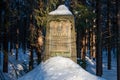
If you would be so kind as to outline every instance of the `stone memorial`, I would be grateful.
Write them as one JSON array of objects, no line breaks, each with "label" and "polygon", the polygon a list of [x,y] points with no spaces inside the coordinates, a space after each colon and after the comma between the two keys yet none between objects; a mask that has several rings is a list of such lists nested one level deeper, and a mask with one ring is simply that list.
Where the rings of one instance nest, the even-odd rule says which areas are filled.
[{"label": "stone memorial", "polygon": [[46,32],[45,45],[45,54],[44,58],[45,60],[51,57],[57,56],[61,56],[70,58],[74,61],[76,62],[77,61],[76,58],[76,39],[74,21],[74,16],[72,14],[65,5],[60,5],[56,10],[49,13],[47,20]]}]

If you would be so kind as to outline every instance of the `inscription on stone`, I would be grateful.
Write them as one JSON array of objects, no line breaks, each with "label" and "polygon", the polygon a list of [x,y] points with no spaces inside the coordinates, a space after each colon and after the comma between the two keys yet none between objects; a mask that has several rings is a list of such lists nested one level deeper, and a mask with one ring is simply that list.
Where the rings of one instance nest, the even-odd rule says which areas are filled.
[{"label": "inscription on stone", "polygon": [[49,50],[51,56],[61,56],[70,57],[71,55],[71,22],[68,20],[63,20],[65,21],[62,20],[60,21],[52,21],[49,23],[50,27],[49,31],[50,30],[49,38],[50,42],[49,46],[50,50],[49,48],[50,52]]}]

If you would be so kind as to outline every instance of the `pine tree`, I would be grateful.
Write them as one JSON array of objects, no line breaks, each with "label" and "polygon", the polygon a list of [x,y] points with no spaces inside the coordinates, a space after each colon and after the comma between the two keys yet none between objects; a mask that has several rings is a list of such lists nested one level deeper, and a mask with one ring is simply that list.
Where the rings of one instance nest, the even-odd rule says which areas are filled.
[{"label": "pine tree", "polygon": [[44,0],[37,0],[37,8],[34,9],[34,15],[36,22],[36,27],[37,25],[36,30],[37,34],[36,35],[36,47],[35,45],[37,55],[38,57],[38,65],[40,63],[42,58],[43,58],[42,55],[42,53],[44,49],[44,44],[43,46],[44,42],[44,35],[45,35],[43,31],[45,30],[47,18],[49,12],[55,10],[57,7],[59,3],[59,0],[48,0],[50,1]]}]

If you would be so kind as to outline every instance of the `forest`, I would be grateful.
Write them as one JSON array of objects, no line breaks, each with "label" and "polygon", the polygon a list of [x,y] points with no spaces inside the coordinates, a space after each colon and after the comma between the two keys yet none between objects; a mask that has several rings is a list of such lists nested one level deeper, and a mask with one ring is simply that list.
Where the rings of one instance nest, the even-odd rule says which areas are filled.
[{"label": "forest", "polygon": [[[108,71],[113,70],[113,65],[115,69],[116,70],[111,73],[115,73],[115,74],[116,78],[113,80],[120,80],[120,1],[118,0],[1,0],[0,3],[0,80],[13,80],[12,78],[7,79],[5,78],[6,74],[9,78],[11,74],[13,78],[13,76],[14,76],[9,67],[12,66],[17,79],[32,70],[44,60],[44,57],[46,29],[47,17],[49,13],[50,12],[54,10],[60,5],[64,4],[71,11],[74,16],[75,23],[76,41],[77,58],[77,62],[80,66],[86,70],[88,65],[87,62],[86,57],[93,61],[97,65],[94,65],[96,71],[95,75],[101,77],[103,76],[105,71],[103,67],[105,63],[106,68]],[[24,74],[19,72],[19,75],[17,72],[17,64],[18,64],[22,65]],[[23,54],[24,56],[22,60],[22,58]],[[105,79],[107,77],[105,76],[104,76]]]}]

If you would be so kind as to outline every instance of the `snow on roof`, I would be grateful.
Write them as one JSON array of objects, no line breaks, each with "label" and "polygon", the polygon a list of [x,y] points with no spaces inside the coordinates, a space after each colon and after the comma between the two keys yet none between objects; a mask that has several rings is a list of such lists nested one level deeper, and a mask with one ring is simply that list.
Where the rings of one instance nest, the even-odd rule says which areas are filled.
[{"label": "snow on roof", "polygon": [[59,7],[55,10],[49,13],[49,15],[72,15],[72,14],[69,10],[65,5],[59,5],[61,6],[57,6]]},{"label": "snow on roof", "polygon": [[21,78],[17,80],[106,80],[102,78],[101,78],[89,73],[82,68],[77,64],[68,58],[60,57],[55,57],[48,59],[46,62],[42,63],[36,68]]}]

